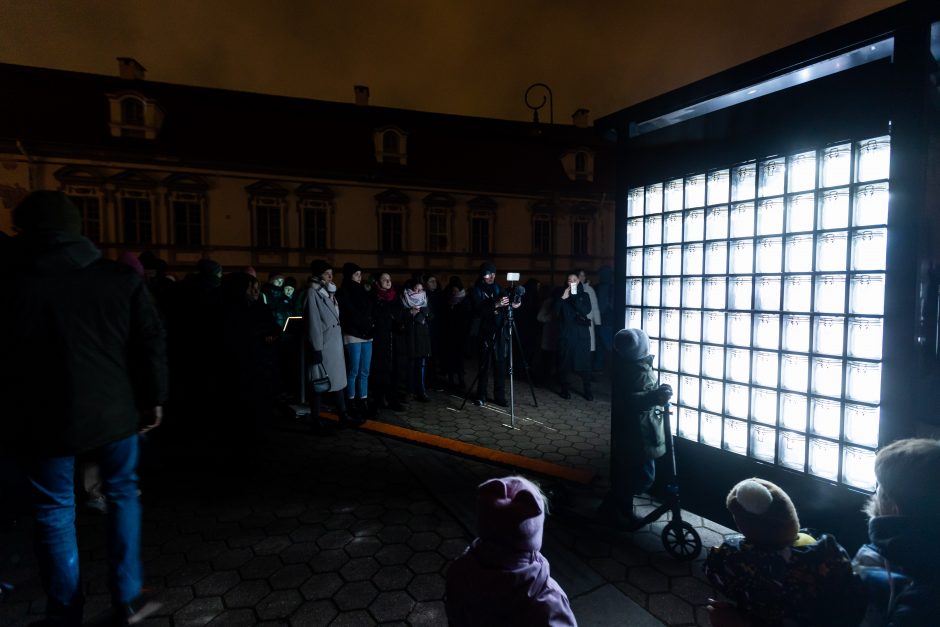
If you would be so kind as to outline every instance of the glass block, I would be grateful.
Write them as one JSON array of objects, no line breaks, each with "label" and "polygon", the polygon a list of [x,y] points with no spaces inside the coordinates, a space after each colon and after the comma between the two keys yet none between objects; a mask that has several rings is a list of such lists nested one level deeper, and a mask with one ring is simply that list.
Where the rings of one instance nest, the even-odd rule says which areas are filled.
[{"label": "glass block", "polygon": [[753,240],[737,240],[730,243],[730,255],[729,274],[749,274],[753,272],[753,267],[754,247]]},{"label": "glass block", "polygon": [[647,215],[661,213],[663,205],[663,184],[656,184],[647,187],[645,194],[645,214]]},{"label": "glass block", "polygon": [[879,318],[850,318],[848,322],[848,346],[847,355],[851,357],[880,360],[882,356],[883,336],[883,321]]},{"label": "glass block", "polygon": [[818,215],[818,229],[831,229],[844,228],[848,226],[849,206],[849,191],[847,187],[842,189],[828,190],[820,195]]},{"label": "glass block", "polygon": [[650,338],[650,354],[652,357],[652,368],[657,371],[660,367],[660,340],[656,338]]},{"label": "glass block", "polygon": [[807,397],[801,394],[781,393],[780,425],[785,428],[805,432],[807,424]]},{"label": "glass block", "polygon": [[847,446],[843,450],[843,470],[842,481],[847,484],[871,492],[876,489],[876,481],[874,467],[876,452]]},{"label": "glass block", "polygon": [[855,444],[877,448],[880,428],[880,408],[860,405],[846,404],[845,409],[845,439]]},{"label": "glass block", "polygon": [[644,188],[634,188],[629,191],[627,197],[627,217],[643,216],[643,210]]},{"label": "glass block", "polygon": [[643,310],[643,330],[645,330],[648,336],[656,338],[661,337],[660,328],[660,310],[655,308],[648,308]]},{"label": "glass block", "polygon": [[751,314],[734,312],[727,314],[727,333],[728,343],[735,346],[746,347],[750,347],[750,334]]},{"label": "glass block", "polygon": [[791,275],[784,278],[784,309],[788,311],[801,312],[810,311],[812,281],[812,277],[805,275]]},{"label": "glass block", "polygon": [[849,144],[845,144],[828,148],[823,152],[823,159],[821,173],[821,187],[832,187],[846,185],[850,183],[851,167],[851,149]]},{"label": "glass block", "polygon": [[842,391],[842,382],[843,368],[841,359],[821,358],[813,358],[812,363],[813,372],[812,375],[812,389],[813,393],[832,397],[841,397]]},{"label": "glass block", "polygon": [[810,405],[810,432],[816,435],[835,439],[839,439],[841,420],[841,402],[818,398],[812,398]]},{"label": "glass block", "polygon": [[720,447],[721,443],[721,436],[722,420],[720,416],[703,412],[701,415],[701,441],[705,444],[716,447]]},{"label": "glass block", "polygon": [[678,398],[681,405],[695,408],[699,407],[700,378],[693,376],[682,376],[680,379],[680,385],[678,389]]},{"label": "glass block", "polygon": [[729,303],[728,305],[729,309],[746,310],[752,309],[752,277],[737,277],[730,277]]},{"label": "glass block", "polygon": [[662,271],[664,275],[680,275],[682,272],[682,249],[681,245],[665,246],[663,257],[663,267]]},{"label": "glass block", "polygon": [[697,342],[701,341],[701,311],[691,311],[683,310],[681,314],[681,340]]},{"label": "glass block", "polygon": [[696,244],[687,244],[683,246],[683,273],[688,275],[703,274],[703,269],[704,245],[700,243]]},{"label": "glass block", "polygon": [[678,277],[669,277],[662,280],[662,288],[663,307],[680,307],[681,287],[681,279]]},{"label": "glass block", "polygon": [[755,271],[758,273],[777,273],[781,272],[782,262],[782,239],[778,237],[771,237],[757,240],[756,251],[756,258]]},{"label": "glass block", "polygon": [[716,344],[724,344],[725,312],[709,311],[704,313],[704,326],[703,331],[704,341]]},{"label": "glass block", "polygon": [[775,425],[776,423],[778,396],[776,390],[759,388],[752,388],[752,394],[751,417],[755,421],[770,425]]},{"label": "glass block", "polygon": [[649,246],[644,249],[644,276],[659,276],[661,273],[662,249],[660,246]]},{"label": "glass block", "polygon": [[846,390],[846,398],[864,403],[877,404],[881,402],[881,363],[858,362],[850,361],[847,365]]},{"label": "glass block", "polygon": [[666,212],[681,210],[683,203],[683,183],[681,179],[669,180],[665,185],[664,197],[665,201],[664,208]]},{"label": "glass block", "polygon": [[786,178],[785,158],[766,160],[760,164],[759,185],[759,196],[763,197],[781,195],[784,193],[784,189]]},{"label": "glass block", "polygon": [[697,442],[699,438],[699,411],[683,407],[678,408],[678,425],[677,432],[682,437]]},{"label": "glass block", "polygon": [[814,282],[815,294],[814,311],[824,313],[844,313],[845,309],[845,299],[846,279],[845,275],[840,274],[838,275],[820,275],[816,276]]},{"label": "glass block", "polygon": [[729,202],[729,170],[725,169],[712,172],[708,174],[707,187],[707,205],[723,204]]},{"label": "glass block", "polygon": [[748,432],[747,423],[743,421],[726,418],[724,422],[724,439],[723,448],[731,452],[743,455],[747,453]]},{"label": "glass block", "polygon": [[745,383],[749,382],[750,378],[749,370],[751,357],[750,351],[742,349],[733,348],[726,349],[727,355],[726,378],[730,380]]},{"label": "glass block", "polygon": [[827,479],[835,481],[838,477],[839,447],[837,443],[813,438],[809,441],[808,468],[810,474]]},{"label": "glass block", "polygon": [[852,237],[852,269],[865,271],[878,270],[884,270],[886,261],[886,244],[887,236],[886,229],[873,229],[854,233]]},{"label": "glass block", "polygon": [[776,430],[768,427],[757,425],[751,425],[750,430],[750,440],[751,456],[766,462],[774,462],[775,451]]},{"label": "glass block", "polygon": [[702,277],[687,277],[682,279],[682,301],[683,307],[698,308],[702,307],[703,283]]},{"label": "glass block", "polygon": [[704,238],[705,220],[705,211],[701,209],[690,211],[685,214],[684,237],[684,241],[699,241]]},{"label": "glass block", "polygon": [[676,413],[677,409],[674,403],[672,404],[667,403],[665,410],[663,413],[663,418],[665,425],[668,425],[668,434],[674,437],[677,435],[677,428]]},{"label": "glass block", "polygon": [[731,201],[749,200],[755,198],[756,170],[756,164],[752,163],[739,166],[732,169],[731,178]]},{"label": "glass block", "polygon": [[720,346],[714,346],[704,345],[702,348],[702,374],[709,377],[720,378],[724,377],[724,348]]},{"label": "glass block", "polygon": [[804,471],[806,449],[805,436],[796,433],[788,432],[784,432],[779,434],[779,463],[783,466],[801,471]]},{"label": "glass block", "polygon": [[709,277],[704,280],[703,286],[704,296],[704,307],[708,309],[724,309],[726,304],[726,289],[727,277]]},{"label": "glass block", "polygon": [[811,190],[816,187],[816,154],[814,151],[797,154],[789,158],[788,179],[788,191],[793,192]]},{"label": "glass block", "polygon": [[661,303],[661,296],[660,294],[661,282],[659,278],[648,278],[643,281],[643,304],[648,307],[659,307]]},{"label": "glass block", "polygon": [[757,212],[757,235],[769,235],[778,234],[783,231],[784,217],[784,203],[782,198],[775,198],[759,201]]},{"label": "glass block", "polygon": [[808,383],[808,367],[809,361],[807,356],[794,354],[784,354],[781,358],[780,362],[781,366],[781,388],[793,391],[806,392]]},{"label": "glass block", "polygon": [[844,231],[821,233],[817,236],[816,253],[816,271],[844,271],[847,266],[847,248],[848,234]]},{"label": "glass block", "polygon": [[642,290],[643,284],[642,279],[636,278],[627,279],[626,305],[642,305]]},{"label": "glass block", "polygon": [[654,216],[649,216],[644,219],[644,232],[645,244],[647,245],[662,244],[662,226],[663,220],[662,215],[652,215]]},{"label": "glass block", "polygon": [[706,195],[706,176],[703,174],[689,176],[685,182],[685,208],[701,207],[705,205]]},{"label": "glass block", "polygon": [[857,147],[857,181],[862,182],[888,178],[890,171],[890,136],[884,136],[861,142]]},{"label": "glass block", "polygon": [[700,357],[701,345],[693,343],[682,343],[680,349],[680,366],[683,373],[697,376],[700,372]]},{"label": "glass block", "polygon": [[889,188],[887,183],[860,186],[856,192],[853,222],[854,226],[882,225],[887,223],[889,203]]},{"label": "glass block", "polygon": [[864,274],[852,276],[850,282],[850,312],[856,314],[865,314],[882,315],[884,311],[884,274]]},{"label": "glass block", "polygon": [[738,418],[745,419],[748,417],[748,406],[750,389],[746,386],[732,384],[728,384],[725,389],[725,408],[727,414]]},{"label": "glass block", "polygon": [[682,237],[683,220],[680,212],[666,214],[664,224],[663,239],[665,243],[681,243]]},{"label": "glass block", "polygon": [[756,278],[755,293],[755,309],[762,311],[775,311],[780,310],[781,292],[781,277],[777,276],[764,276]]},{"label": "glass block", "polygon": [[643,260],[642,249],[638,248],[632,248],[627,250],[626,261],[626,272],[627,276],[641,276]]},{"label": "glass block", "polygon": [[740,237],[748,237],[754,235],[754,202],[734,204],[730,211],[730,220],[729,233],[731,238]]},{"label": "glass block", "polygon": [[679,371],[679,343],[674,341],[661,341],[660,368],[662,369],[675,372]]},{"label": "glass block", "polygon": [[640,329],[642,326],[642,309],[635,307],[626,307],[625,324],[624,328],[631,329]]},{"label": "glass block", "polygon": [[788,199],[788,203],[786,223],[786,228],[787,232],[797,232],[812,231],[814,227],[815,199],[814,193],[791,196]]},{"label": "glass block", "polygon": [[843,353],[843,342],[845,326],[845,318],[841,317],[819,316],[814,319],[814,329],[813,352],[828,355],[836,355],[841,356]]},{"label": "glass block", "polygon": [[643,233],[644,225],[643,218],[633,218],[627,220],[627,245],[631,247],[634,246],[642,246],[643,242]]},{"label": "glass block", "polygon": [[667,309],[662,311],[661,316],[661,334],[663,338],[678,340],[680,337],[680,320],[679,311],[674,309]]},{"label": "glass block", "polygon": [[705,235],[707,240],[724,239],[728,238],[728,232],[729,210],[727,206],[710,207],[706,212],[706,216]]},{"label": "glass block", "polygon": [[679,389],[679,375],[669,372],[663,371],[659,373],[659,384],[663,384],[671,386],[672,389],[677,392]]},{"label": "glass block", "polygon": [[810,320],[809,316],[801,315],[787,315],[783,317],[783,349],[788,351],[801,352],[809,352],[810,327]]},{"label": "glass block", "polygon": [[753,342],[753,347],[772,350],[776,350],[779,346],[780,320],[780,316],[776,314],[757,314],[754,319]]},{"label": "glass block", "polygon": [[723,408],[723,388],[724,386],[722,382],[709,379],[703,379],[701,383],[701,406],[704,410],[721,413]]},{"label": "glass block", "polygon": [[727,251],[728,243],[723,241],[705,243],[705,274],[725,274],[727,271]]},{"label": "glass block", "polygon": [[753,355],[753,371],[751,379],[756,384],[769,387],[777,387],[779,357],[777,353],[759,351],[755,351]]},{"label": "glass block", "polygon": [[798,235],[786,238],[785,247],[785,262],[784,267],[787,272],[807,272],[812,270],[813,240],[813,235]]}]

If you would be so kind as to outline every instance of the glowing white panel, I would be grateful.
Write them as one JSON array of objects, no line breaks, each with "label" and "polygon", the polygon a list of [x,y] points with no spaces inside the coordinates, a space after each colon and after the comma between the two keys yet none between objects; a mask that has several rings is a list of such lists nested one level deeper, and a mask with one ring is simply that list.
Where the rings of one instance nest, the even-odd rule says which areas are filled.
[{"label": "glowing white panel", "polygon": [[718,277],[709,277],[704,280],[704,307],[708,309],[725,309],[726,303],[726,294],[727,278],[723,276]]},{"label": "glowing white panel", "polygon": [[837,355],[841,356],[843,354],[845,321],[844,317],[817,316],[814,320],[814,331],[813,351],[817,353],[828,355]]},{"label": "glowing white panel", "polygon": [[815,294],[814,311],[822,313],[844,313],[845,309],[845,301],[846,275],[817,275],[814,280]]},{"label": "glowing white panel", "polygon": [[823,156],[821,176],[821,187],[833,187],[847,185],[850,183],[851,173],[851,148],[850,144],[842,144],[844,145],[830,147],[824,151]]},{"label": "glowing white panel", "polygon": [[754,246],[752,240],[738,240],[731,243],[729,272],[732,274],[747,274],[752,273],[753,269]]},{"label": "glowing white panel", "polygon": [[758,195],[761,197],[783,195],[786,177],[785,159],[779,158],[765,161],[760,164],[759,181],[759,190]]},{"label": "glowing white panel", "polygon": [[705,274],[725,274],[727,271],[727,253],[728,243],[725,241],[718,241],[714,242],[708,242],[705,246]]},{"label": "glowing white panel", "polygon": [[660,358],[661,368],[674,372],[679,370],[679,343],[674,341],[663,341],[661,344],[661,354]]},{"label": "glowing white panel", "polygon": [[701,329],[702,319],[700,311],[690,310],[683,310],[681,316],[681,330],[682,334],[681,339],[686,341],[697,342],[701,341]]},{"label": "glowing white panel", "polygon": [[630,190],[627,196],[627,217],[642,216],[644,212],[643,210],[644,188],[635,188]]},{"label": "glowing white panel", "polygon": [[644,248],[644,276],[657,276],[661,274],[661,268],[662,250],[660,246],[652,246]]},{"label": "glowing white panel", "polygon": [[729,229],[730,237],[734,238],[741,237],[749,237],[754,235],[754,202],[745,202],[733,205],[730,212],[730,224]]},{"label": "glowing white panel", "polygon": [[706,410],[717,413],[721,413],[723,406],[723,382],[705,379],[701,382],[701,407]]},{"label": "glowing white panel", "polygon": [[662,229],[663,219],[662,215],[654,215],[648,216],[644,219],[644,243],[647,245],[657,245],[662,243]]},{"label": "glowing white panel", "polygon": [[747,454],[748,431],[746,422],[738,420],[729,419],[725,419],[724,424],[724,448],[729,451],[743,455]]},{"label": "glowing white panel", "polygon": [[642,305],[642,290],[643,284],[642,279],[636,278],[628,279],[627,283],[626,304],[629,305]]},{"label": "glowing white panel", "polygon": [[757,171],[756,164],[752,163],[739,166],[732,169],[731,178],[731,201],[751,200],[755,197],[756,173]]},{"label": "glowing white panel", "polygon": [[812,359],[812,389],[813,393],[832,397],[841,397],[842,391],[842,382],[843,374],[842,361],[839,359],[821,358]]},{"label": "glowing white panel", "polygon": [[833,229],[844,228],[848,226],[849,210],[849,192],[848,188],[829,190],[821,194],[819,203],[818,218],[818,229]]},{"label": "glowing white panel", "polygon": [[846,390],[846,397],[852,400],[865,403],[878,404],[881,399],[881,363],[856,362],[850,361],[847,365]]},{"label": "glowing white panel", "polygon": [[[699,243],[694,244],[688,244],[684,245],[683,256],[683,273],[689,275],[702,274],[703,270],[704,244]],[[699,306],[697,305],[688,305],[691,306]]]},{"label": "glowing white panel", "polygon": [[850,313],[880,315],[884,314],[884,275],[878,274],[866,274],[862,275],[854,275],[850,282]]},{"label": "glowing white panel", "polygon": [[729,210],[727,206],[719,206],[709,208],[706,213],[706,222],[705,233],[706,239],[710,240],[723,239],[728,237]]},{"label": "glowing white panel", "polygon": [[887,234],[885,228],[860,231],[852,235],[852,269],[860,271],[885,270],[886,250]]},{"label": "glowing white panel", "polygon": [[640,329],[642,326],[642,309],[629,307],[626,309],[625,322],[625,328],[632,329]]},{"label": "glowing white panel", "polygon": [[839,447],[838,443],[824,440],[815,439],[811,439],[809,445],[808,469],[811,474],[834,481],[838,479],[838,475]]},{"label": "glowing white panel", "polygon": [[727,313],[727,323],[728,327],[727,336],[727,340],[730,345],[742,347],[749,347],[751,343],[750,327],[751,323],[751,314],[740,312]]},{"label": "glowing white panel", "polygon": [[661,337],[660,328],[660,310],[655,308],[649,308],[644,310],[643,315],[643,328],[650,337]]},{"label": "glowing white panel", "polygon": [[630,247],[643,245],[643,235],[644,223],[643,218],[632,218],[627,220],[627,245]]},{"label": "glowing white panel", "polygon": [[781,403],[780,410],[780,425],[785,428],[805,432],[807,424],[807,397],[799,394],[783,393],[780,396]]},{"label": "glowing white panel", "polygon": [[673,339],[678,340],[680,337],[680,318],[678,310],[663,310],[661,316],[662,337],[666,339]]},{"label": "glowing white panel", "polygon": [[802,471],[805,465],[806,446],[805,437],[801,434],[790,432],[782,432],[779,437],[779,463],[786,467]]},{"label": "glowing white panel", "polygon": [[763,461],[770,462],[774,461],[776,435],[775,429],[758,425],[751,425],[750,439],[751,453],[754,457]]},{"label": "glowing white panel", "polygon": [[749,310],[752,306],[752,285],[753,281],[750,276],[743,277],[742,276],[730,277],[729,301],[728,306],[729,309],[743,310]]},{"label": "glowing white panel", "polygon": [[700,277],[688,277],[682,279],[682,302],[684,307],[693,308],[698,308],[702,306],[703,286],[703,279]]},{"label": "glowing white panel", "polygon": [[869,491],[874,491],[876,486],[874,468],[875,452],[846,446],[843,450],[843,481],[848,484]]},{"label": "glowing white panel", "polygon": [[682,274],[682,249],[681,245],[665,246],[663,257],[663,264],[662,273],[665,275],[678,275]]},{"label": "glowing white panel", "polygon": [[680,350],[681,369],[684,374],[696,375],[700,374],[700,355],[701,345],[694,343],[683,343]]},{"label": "glowing white panel", "polygon": [[778,393],[771,389],[753,388],[752,393],[751,418],[758,422],[769,425],[776,425],[778,401]]},{"label": "glowing white panel", "polygon": [[661,280],[658,278],[648,278],[643,281],[644,287],[643,293],[644,301],[644,305],[651,307],[659,307],[661,299],[660,289],[661,287]]},{"label": "glowing white panel", "polygon": [[857,157],[857,181],[862,182],[888,178],[890,169],[890,136],[885,136],[864,141],[858,146]]},{"label": "glowing white panel", "polygon": [[757,240],[755,271],[758,273],[780,273],[782,265],[782,239],[779,237],[769,237]]},{"label": "glowing white panel", "polygon": [[756,314],[754,322],[754,329],[753,344],[755,348],[759,348],[773,350],[779,349],[780,321],[780,316],[777,314]]},{"label": "glowing white panel", "polygon": [[682,214],[678,212],[665,215],[663,238],[665,243],[681,243],[683,235],[683,221]]},{"label": "glowing white panel", "polygon": [[715,447],[721,447],[721,439],[722,421],[721,416],[702,412],[701,417],[701,441],[706,444]]},{"label": "glowing white panel", "polygon": [[699,414],[698,410],[683,407],[679,407],[678,412],[678,431],[679,435],[692,441],[699,441]]},{"label": "glowing white panel", "polygon": [[706,176],[702,174],[687,177],[685,184],[685,208],[695,208],[704,206],[706,203]]},{"label": "glowing white panel", "polygon": [[812,231],[814,227],[814,218],[816,201],[813,193],[793,196],[788,198],[787,220],[786,229],[787,232],[797,232]]},{"label": "glowing white panel", "polygon": [[748,406],[749,402],[749,388],[746,386],[732,384],[728,384],[725,389],[725,409],[727,414],[734,417],[742,419],[747,419],[749,410]]},{"label": "glowing white panel", "polygon": [[702,373],[706,376],[717,378],[723,377],[724,373],[724,348],[720,346],[712,346],[706,345],[702,347]]},{"label": "glowing white panel", "polygon": [[858,226],[883,225],[887,223],[889,204],[889,191],[887,183],[867,185],[859,188],[856,192],[853,225]]},{"label": "glowing white panel", "polygon": [[669,212],[683,209],[683,183],[682,179],[676,179],[667,182],[665,185],[665,198],[664,211]]},{"label": "glowing white panel", "polygon": [[789,192],[797,192],[811,190],[816,186],[816,154],[814,151],[797,154],[789,158],[788,185]]},{"label": "glowing white panel", "polygon": [[679,402],[683,405],[695,408],[699,407],[699,403],[700,379],[696,376],[682,376],[679,389]]},{"label": "glowing white panel", "polygon": [[845,231],[821,233],[817,238],[816,255],[816,271],[840,271],[845,269],[847,264],[847,251],[848,235]]},{"label": "glowing white panel", "polygon": [[773,235],[782,233],[784,221],[784,202],[782,198],[774,198],[760,201],[757,211],[757,235]]},{"label": "glowing white panel", "polygon": [[725,340],[725,313],[718,311],[709,311],[704,314],[703,336],[704,341],[716,344],[723,344]]},{"label": "glowing white panel", "polygon": [[784,307],[787,311],[802,312],[807,312],[810,308],[811,299],[812,277],[805,275],[785,276],[784,283]]},{"label": "glowing white panel", "polygon": [[778,377],[779,359],[776,353],[759,351],[755,351],[753,355],[753,370],[751,378],[753,382],[759,385],[770,387],[776,387]]},{"label": "glowing white panel", "polygon": [[734,348],[726,348],[727,360],[726,378],[730,380],[745,383],[749,382],[750,378],[750,364],[751,356],[750,351]]},{"label": "glowing white panel", "polygon": [[645,214],[648,215],[660,213],[662,212],[663,204],[663,188],[662,184],[656,184],[647,187],[645,194]]},{"label": "glowing white panel", "polygon": [[777,276],[764,276],[756,278],[755,293],[755,301],[754,305],[755,309],[762,311],[776,311],[780,309],[781,295],[781,277]]},{"label": "glowing white panel", "polygon": [[806,355],[784,354],[780,361],[781,373],[781,380],[780,384],[782,389],[805,392],[808,384],[808,373],[809,361]]},{"label": "glowing white panel", "polygon": [[697,209],[689,212],[685,215],[684,236],[684,241],[699,241],[704,238],[705,222],[705,211],[701,209]]},{"label": "glowing white panel", "polygon": [[810,406],[810,430],[813,434],[834,439],[838,439],[840,434],[841,414],[841,403],[837,401],[818,398],[812,398]]},{"label": "glowing white panel", "polygon": [[852,443],[869,447],[877,447],[878,443],[880,419],[880,408],[850,404],[845,405],[845,439]]},{"label": "glowing white panel", "polygon": [[632,248],[627,251],[626,272],[627,276],[642,276],[642,266],[643,262],[642,249],[636,248]]},{"label": "glowing white panel", "polygon": [[783,319],[783,349],[788,351],[805,352],[809,352],[810,326],[810,321],[809,316],[801,315],[786,315]]},{"label": "glowing white panel", "polygon": [[707,204],[711,205],[726,204],[729,200],[729,170],[725,169],[712,172],[708,175],[707,188]]},{"label": "glowing white panel", "polygon": [[667,277],[662,280],[662,295],[664,307],[679,307],[681,295],[681,279],[678,277]]},{"label": "glowing white panel", "polygon": [[849,318],[847,354],[851,357],[867,359],[881,359],[883,342],[883,321],[879,318]]},{"label": "glowing white panel", "polygon": [[786,272],[807,272],[812,270],[813,239],[812,235],[799,235],[787,237],[785,241],[785,260],[784,267]]}]

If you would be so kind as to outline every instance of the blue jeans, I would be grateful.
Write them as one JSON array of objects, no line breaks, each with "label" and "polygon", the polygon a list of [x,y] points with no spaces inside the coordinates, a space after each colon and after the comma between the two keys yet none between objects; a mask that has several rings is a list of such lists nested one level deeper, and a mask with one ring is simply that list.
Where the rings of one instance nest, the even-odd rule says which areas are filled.
[{"label": "blue jeans", "polygon": [[[75,524],[74,476],[75,456],[36,458],[27,467],[36,522],[35,542],[43,586],[48,596],[47,615],[63,617],[70,623],[80,624],[83,602]],[[90,455],[99,464],[103,489],[108,505],[108,556],[112,602],[125,605],[139,596],[142,584],[140,548],[141,514],[137,485],[138,436],[134,435],[104,446]]]},{"label": "blue jeans", "polygon": [[416,395],[424,395],[426,392],[424,377],[426,357],[416,357],[411,359],[411,370],[409,380],[409,388],[412,393]]},{"label": "blue jeans", "polygon": [[372,341],[345,344],[347,361],[347,397],[351,399],[356,398],[356,382],[358,378],[358,397],[365,400],[368,396],[368,381],[372,356]]}]

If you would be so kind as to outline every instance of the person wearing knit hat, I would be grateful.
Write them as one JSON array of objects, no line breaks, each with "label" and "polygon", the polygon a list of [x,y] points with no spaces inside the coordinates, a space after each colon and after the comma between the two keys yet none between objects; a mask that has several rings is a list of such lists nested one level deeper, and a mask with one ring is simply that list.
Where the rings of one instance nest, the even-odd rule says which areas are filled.
[{"label": "person wearing knit hat", "polygon": [[145,276],[145,268],[137,256],[130,252],[126,252],[121,254],[117,262],[130,268],[143,279]]},{"label": "person wearing knit hat", "polygon": [[672,397],[672,388],[667,384],[659,385],[652,367],[653,358],[649,351],[649,339],[645,331],[638,329],[621,329],[614,338],[613,385],[611,416],[611,453],[610,488],[600,508],[600,515],[618,526],[633,527],[641,520],[633,511],[633,496],[648,491],[655,481],[655,460],[666,453],[665,436],[661,409]]},{"label": "person wearing knit hat", "polygon": [[79,210],[66,194],[58,191],[42,190],[32,192],[15,207],[13,213],[13,224],[16,229],[22,232],[59,231],[76,235],[81,235],[82,221],[81,214]]},{"label": "person wearing knit hat", "polygon": [[727,495],[726,504],[741,535],[727,536],[721,545],[710,550],[704,566],[706,575],[716,588],[734,602],[733,606],[715,602],[711,606],[715,624],[721,624],[724,617],[733,616],[762,624],[832,625],[848,627],[859,623],[865,605],[859,581],[853,574],[848,555],[830,534],[822,534],[818,540],[806,532],[801,532],[797,511],[787,493],[773,482],[758,477],[738,482]]},{"label": "person wearing knit hat", "polygon": [[477,487],[478,536],[449,567],[446,582],[445,606],[449,625],[453,627],[488,627],[496,625],[570,627],[576,626],[577,622],[565,592],[551,576],[549,563],[540,552],[542,541],[547,502],[539,487],[524,477],[511,476],[487,481]]}]

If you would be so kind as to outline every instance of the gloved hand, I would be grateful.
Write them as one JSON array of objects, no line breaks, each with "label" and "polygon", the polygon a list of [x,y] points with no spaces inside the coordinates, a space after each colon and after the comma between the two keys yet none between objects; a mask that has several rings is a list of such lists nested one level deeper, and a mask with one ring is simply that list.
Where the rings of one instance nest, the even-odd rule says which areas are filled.
[{"label": "gloved hand", "polygon": [[654,393],[656,396],[656,405],[665,405],[671,398],[673,394],[672,387],[668,384],[662,384]]},{"label": "gloved hand", "polygon": [[323,359],[322,355],[322,351],[313,350],[310,354],[310,358],[309,363],[313,365],[322,363]]}]

